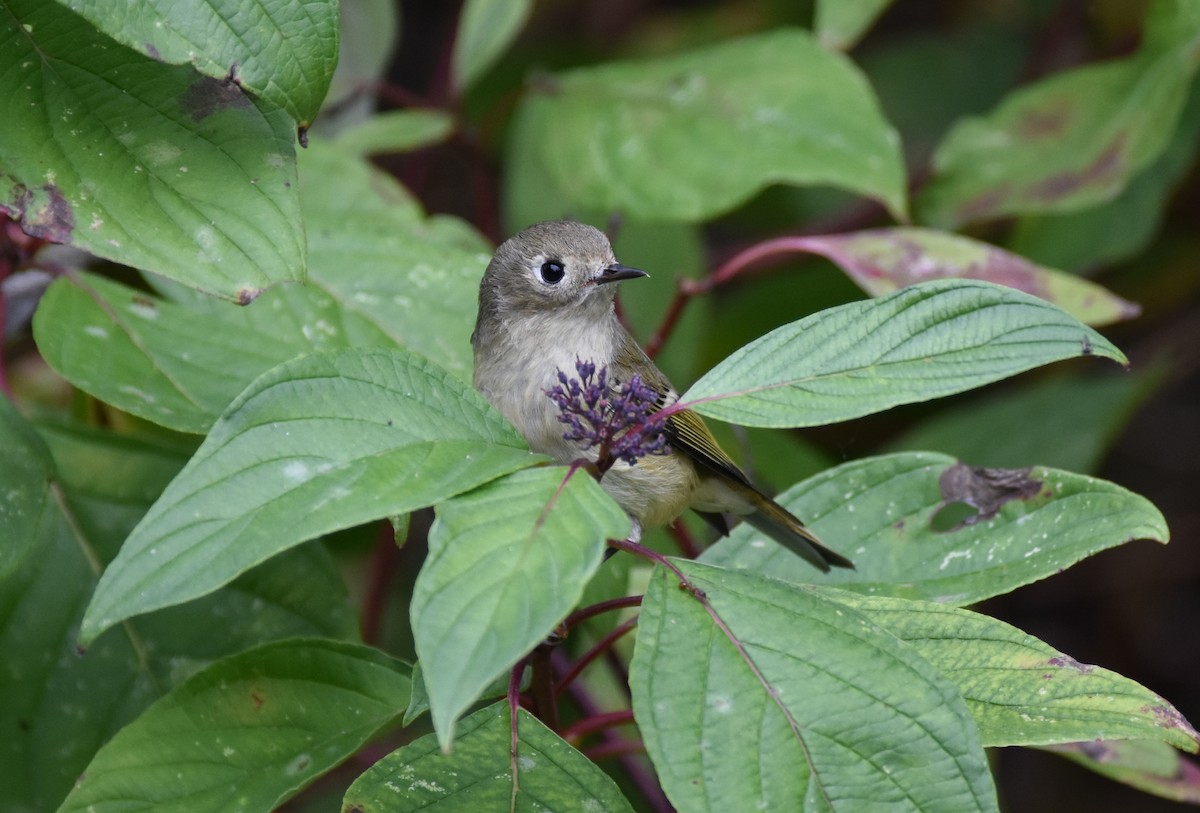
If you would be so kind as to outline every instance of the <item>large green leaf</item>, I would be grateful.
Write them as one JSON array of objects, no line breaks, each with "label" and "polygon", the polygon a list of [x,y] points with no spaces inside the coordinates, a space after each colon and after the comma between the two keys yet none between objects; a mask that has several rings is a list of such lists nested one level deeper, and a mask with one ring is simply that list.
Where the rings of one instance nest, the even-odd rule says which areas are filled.
[{"label": "large green leaf", "polygon": [[54,475],[54,464],[44,443],[28,425],[8,399],[0,396],[0,448],[4,449],[6,461],[0,468],[0,584],[36,546],[41,524],[52,510],[51,481]]},{"label": "large green leaf", "polygon": [[1168,144],[1198,62],[1196,57],[1200,42],[1200,6],[1189,0],[1159,0],[1151,8],[1141,49],[1133,56],[1063,72],[1015,92],[987,116],[964,120],[951,131],[934,155],[934,177],[919,195],[918,206],[923,221],[950,228],[962,223],[1020,213],[1065,213],[1114,199],[1134,175],[1159,156]]},{"label": "large green leaf", "polygon": [[928,602],[876,596],[863,596],[836,590],[822,593],[855,609],[907,643],[959,688],[977,724],[984,746],[1060,744],[1086,740],[1157,739],[1188,751],[1200,751],[1200,736],[1172,705],[1137,683],[1105,669],[1081,663],[1016,628],[982,614]]},{"label": "large green leaf", "polygon": [[255,2],[251,0],[208,0],[182,3],[169,0],[131,0],[127,2],[94,2],[75,0],[56,0],[81,15],[117,41],[159,62],[175,65],[190,65],[203,75],[225,81],[232,80],[242,88],[286,111],[302,127],[309,126],[326,94],[338,57],[338,5],[336,0],[304,0],[300,2]]},{"label": "large green leaf", "polygon": [[384,726],[400,718],[410,687],[407,667],[379,651],[361,646],[316,639],[297,639],[269,644],[225,659],[200,672],[155,703],[100,750],[60,809],[61,813],[145,809],[186,813],[224,813],[231,810],[267,811],[346,758]]},{"label": "large green leaf", "polygon": [[693,385],[680,399],[698,412],[729,422],[754,426],[810,426],[850,419],[899,405],[949,395],[999,380],[1050,362],[1078,356],[1094,355],[1125,362],[1125,357],[1108,340],[1053,305],[1013,289],[979,281],[938,280],[911,286],[879,299],[855,302],[832,308],[777,329],[731,355]]},{"label": "large green leaf", "polygon": [[824,255],[839,265],[864,291],[873,296],[888,294],[904,286],[928,280],[951,277],[989,281],[1027,292],[1054,304],[1086,324],[1098,326],[1135,317],[1141,311],[1138,306],[1119,297],[1097,284],[1073,275],[1037,265],[1019,256],[983,242],[937,230],[903,227],[796,238],[796,243],[805,250]]},{"label": "large green leaf", "polygon": [[821,582],[872,595],[887,595],[966,605],[1052,575],[1096,552],[1142,537],[1166,542],[1168,533],[1162,514],[1147,500],[1104,480],[1042,467],[1027,469],[972,469],[943,454],[912,452],[850,462],[798,484],[776,499],[807,522],[825,542],[854,561],[857,570],[822,575],[745,524],[703,554],[702,560],[730,568],[748,570],[799,583]]},{"label": "large green leaf", "polygon": [[585,472],[576,469],[569,478],[565,467],[524,470],[442,503],[429,538],[430,554],[414,585],[411,614],[414,641],[423,672],[435,728],[444,747],[451,743],[456,718],[479,698],[481,691],[552,633],[553,629],[579,601],[586,583],[600,565],[606,539],[626,537],[630,527],[628,516]]},{"label": "large green leaf", "polygon": [[450,813],[454,811],[487,811],[583,813],[632,813],[632,809],[610,777],[526,711],[518,711],[518,738],[514,760],[508,703],[502,702],[480,710],[461,721],[453,752],[444,755],[434,734],[427,735],[383,758],[358,778],[345,794],[343,811],[365,813]]},{"label": "large green leaf", "polygon": [[80,631],[85,643],[121,619],[205,595],[254,565],[311,537],[431,504],[536,461],[513,430],[478,394],[425,359],[399,351],[361,349],[312,354],[278,366],[257,379],[230,407],[185,468],[137,526],[101,580]]},{"label": "large green leaf", "polygon": [[640,221],[700,221],[730,210],[770,183],[830,185],[879,199],[898,217],[905,216],[905,179],[897,135],[884,118],[869,85],[848,58],[822,49],[807,31],[778,30],[665,57],[591,67],[550,77],[534,84],[518,117],[517,127],[534,142],[530,148],[540,155],[557,192],[585,211],[620,212]]},{"label": "large green leaf", "polygon": [[157,697],[214,659],[269,640],[300,635],[354,638],[358,627],[335,564],[318,544],[303,546],[273,559],[202,600],[136,620],[82,653],[76,647],[77,628],[102,566],[115,556],[122,540],[185,461],[188,455],[135,439],[69,426],[38,424],[37,429],[50,448],[59,474],[30,554],[0,587],[0,725],[9,734],[0,741],[0,810],[53,810],[63,799],[99,747]]},{"label": "large green leaf", "polygon": [[659,567],[643,601],[630,679],[635,714],[647,748],[668,796],[677,808],[688,811],[795,810],[993,811],[998,809],[978,731],[956,689],[914,651],[860,613],[802,588],[752,574],[740,574],[691,562],[677,563],[693,587],[682,591],[675,576]]},{"label": "large green leaf", "polygon": [[159,273],[228,298],[248,302],[274,281],[303,278],[305,249],[296,193],[293,124],[286,112],[247,96],[239,86],[197,74],[190,66],[167,66],[107,39],[82,18],[56,3],[39,0],[6,0],[0,19],[0,94],[6,99],[5,136],[0,145],[0,206],[18,220],[27,232],[54,242],[70,243],[99,256]]},{"label": "large green leaf", "polygon": [[532,10],[532,0],[468,0],[462,5],[451,65],[453,83],[460,92],[471,86],[502,54],[504,50],[518,34]]}]

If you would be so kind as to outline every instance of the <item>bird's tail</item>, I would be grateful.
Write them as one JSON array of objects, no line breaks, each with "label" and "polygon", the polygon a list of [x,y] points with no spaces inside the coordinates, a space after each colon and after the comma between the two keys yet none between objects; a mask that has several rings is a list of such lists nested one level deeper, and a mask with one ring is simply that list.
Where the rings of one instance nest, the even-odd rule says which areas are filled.
[{"label": "bird's tail", "polygon": [[853,562],[825,546],[801,521],[773,500],[755,490],[750,498],[755,510],[744,516],[744,520],[825,573],[832,567],[854,569]]}]

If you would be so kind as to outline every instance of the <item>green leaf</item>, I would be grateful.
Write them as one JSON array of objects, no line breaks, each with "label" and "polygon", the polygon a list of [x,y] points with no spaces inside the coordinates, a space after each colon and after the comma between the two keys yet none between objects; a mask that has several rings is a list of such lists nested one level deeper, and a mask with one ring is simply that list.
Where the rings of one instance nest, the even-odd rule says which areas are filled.
[{"label": "green leaf", "polygon": [[840,50],[849,50],[865,33],[890,4],[893,0],[818,0],[816,7],[814,28],[823,46]]},{"label": "green leaf", "polygon": [[905,214],[905,179],[897,135],[884,118],[869,85],[849,59],[822,49],[806,31],[779,30],[720,43],[677,55],[580,69],[535,82],[517,118],[516,128],[534,140],[529,148],[539,154],[555,187],[546,194],[564,196],[577,207],[591,211],[616,212],[641,221],[701,221],[735,208],[768,184],[829,185],[876,198],[902,219]]},{"label": "green leaf", "polygon": [[426,110],[415,109],[393,111],[377,114],[338,135],[335,142],[339,148],[359,155],[368,155],[381,153],[402,152],[438,143],[447,138],[454,129],[454,120],[448,113],[438,110]]},{"label": "green leaf", "polygon": [[[1146,499],[1100,479],[1047,468],[973,470],[945,455],[915,452],[855,460],[798,484],[776,499],[803,520],[829,545],[855,562],[855,572],[821,574],[744,524],[703,554],[705,562],[799,583],[820,582],[871,595],[889,595],[965,606],[1054,574],[1091,554],[1142,537],[1166,542],[1168,533],[1162,514]],[[961,525],[938,530],[956,507],[964,508]]]},{"label": "green leaf", "polygon": [[676,562],[695,590],[702,591],[699,599],[664,568],[657,569],[643,602],[630,678],[635,716],[666,793],[677,808],[690,811],[875,809],[925,811],[997,810],[990,774],[974,723],[956,689],[919,655],[863,615],[811,591],[752,574],[740,574],[692,562]]},{"label": "green leaf", "polygon": [[303,546],[263,564],[203,600],[139,619],[81,653],[76,645],[77,628],[103,565],[116,555],[122,540],[186,460],[186,454],[107,432],[41,423],[36,428],[51,450],[59,476],[31,552],[10,577],[0,583],[0,691],[0,728],[11,733],[0,740],[0,799],[20,810],[53,810],[63,800],[98,748],[160,695],[214,659],[282,636],[357,636],[357,624],[336,566],[319,544]]},{"label": "green leaf", "polygon": [[453,753],[442,753],[435,735],[429,734],[386,756],[358,778],[345,794],[343,811],[406,813],[420,811],[513,811],[519,813],[554,811],[561,813],[633,813],[611,777],[524,710],[518,710],[518,741],[515,761],[511,753],[511,720],[507,701],[480,710],[461,721]]},{"label": "green leaf", "polygon": [[1200,751],[1200,735],[1167,701],[1133,681],[1104,669],[1081,663],[1016,628],[985,615],[933,603],[878,596],[862,596],[835,589],[824,594],[857,610],[912,647],[960,690],[978,726],[984,746],[1041,745],[1089,740],[1156,739],[1191,752]]},{"label": "green leaf", "polygon": [[303,183],[304,212],[309,220],[310,276],[307,285],[276,286],[244,309],[158,281],[167,300],[83,272],[55,281],[39,305],[33,326],[39,349],[53,368],[79,388],[123,410],[182,432],[205,432],[238,393],[259,374],[302,353],[340,347],[401,345],[426,354],[469,381],[471,364],[469,337],[474,321],[478,280],[488,259],[452,219],[425,220],[400,186],[359,159],[315,144],[305,153]]},{"label": "green leaf", "polygon": [[1168,144],[1197,66],[1196,53],[1200,43],[1200,16],[1194,3],[1183,0],[1160,0],[1152,5],[1141,50],[1129,58],[1085,66],[1057,74],[1013,93],[987,116],[963,120],[949,134],[934,155],[934,178],[922,189],[917,205],[923,221],[949,229],[963,223],[1021,213],[1068,213],[1114,199],[1136,174],[1157,158]]},{"label": "green leaf", "polygon": [[423,670],[434,725],[443,747],[450,747],[456,718],[479,698],[482,691],[551,633],[580,599],[585,585],[601,563],[606,539],[626,537],[630,527],[628,516],[582,469],[567,476],[567,467],[548,467],[518,472],[440,504],[429,539],[430,553],[414,585],[411,615],[416,651]]},{"label": "green leaf", "polygon": [[205,595],[254,565],[305,540],[336,530],[431,504],[537,461],[513,430],[477,393],[424,359],[399,351],[358,349],[312,354],[280,365],[257,379],[230,407],[195,455],[137,526],[101,580],[87,612],[80,635],[85,643],[121,619]]},{"label": "green leaf", "polygon": [[1133,740],[1106,742],[1085,742],[1048,747],[1044,750],[1059,753],[1087,768],[1109,778],[1163,798],[1195,805],[1200,803],[1200,769],[1169,745],[1157,740]]},{"label": "green leaf", "polygon": [[200,672],[152,706],[99,751],[59,811],[66,813],[109,809],[223,813],[232,809],[269,810],[349,756],[380,729],[399,718],[410,689],[406,666],[375,649],[316,639],[301,639],[274,643],[224,659]]},{"label": "green leaf", "polygon": [[309,284],[319,287],[345,311],[372,325],[402,347],[422,355],[465,381],[471,381],[472,359],[470,339],[477,312],[479,282],[490,259],[490,250],[482,248],[483,240],[462,221],[451,218],[422,219],[419,207],[397,181],[355,156],[314,144],[300,158],[303,212],[307,228],[310,263]]},{"label": "green leaf", "polygon": [[56,242],[73,244],[101,257],[159,273],[222,296],[247,303],[271,283],[303,277],[305,252],[296,193],[293,124],[286,112],[247,96],[239,86],[196,74],[192,68],[162,64],[108,40],[84,20],[59,5],[38,0],[9,0],[6,13],[0,17],[0,36],[8,45],[0,56],[0,91],[6,99],[6,136],[0,148],[0,207],[17,219],[28,233]]},{"label": "green leaf", "polygon": [[1174,190],[1195,162],[1200,141],[1200,84],[1194,83],[1175,132],[1163,154],[1128,185],[1119,197],[1106,204],[1070,214],[1021,217],[1015,224],[1008,243],[1012,250],[1036,261],[1071,270],[1078,270],[1130,259],[1146,249],[1160,229]]},{"label": "green leaf", "polygon": [[1117,296],[1097,284],[1073,275],[1037,265],[1019,256],[988,244],[945,232],[917,227],[867,230],[840,234],[795,238],[804,250],[825,256],[840,266],[870,296],[889,294],[905,286],[931,279],[960,278],[984,280],[1024,291],[1054,304],[1086,324],[1099,326],[1136,317],[1140,312],[1140,307]]},{"label": "green leaf", "polygon": [[0,396],[0,449],[4,449],[5,463],[0,468],[0,583],[36,548],[41,526],[48,512],[52,514],[51,481],[54,476],[54,464],[45,445],[7,398]]},{"label": "green leaf", "polygon": [[374,102],[364,90],[383,77],[393,51],[400,39],[399,10],[390,0],[339,0],[339,50],[336,69],[331,78],[324,110],[314,126],[314,133],[321,133],[326,125],[333,124],[333,130],[343,123],[360,120],[373,112]]},{"label": "green leaf", "polygon": [[1141,404],[1163,384],[1167,368],[1099,377],[1061,376],[1031,382],[1018,389],[988,395],[955,404],[918,423],[887,445],[886,451],[936,450],[980,466],[1017,468],[1035,463],[1081,473],[1095,473],[1107,452]]},{"label": "green leaf", "polygon": [[693,385],[679,400],[698,412],[728,422],[752,426],[793,427],[819,425],[858,417],[899,405],[946,396],[996,381],[1050,362],[1078,356],[1094,355],[1125,362],[1125,357],[1109,341],[1050,303],[1012,289],[978,281],[940,280],[914,285],[878,299],[844,304],[781,327],[732,354]]},{"label": "green leaf", "polygon": [[463,5],[453,52],[451,70],[453,86],[460,92],[468,88],[488,70],[515,38],[526,21],[532,9],[532,0],[467,0]]},{"label": "green leaf", "polygon": [[201,74],[224,81],[234,80],[237,85],[287,112],[302,127],[309,126],[328,90],[331,75],[338,61],[338,4],[333,0],[306,0],[302,3],[265,3],[242,0],[207,0],[189,3],[164,3],[153,0],[96,3],[78,0],[58,0],[114,39],[156,61],[174,65],[190,65]]}]

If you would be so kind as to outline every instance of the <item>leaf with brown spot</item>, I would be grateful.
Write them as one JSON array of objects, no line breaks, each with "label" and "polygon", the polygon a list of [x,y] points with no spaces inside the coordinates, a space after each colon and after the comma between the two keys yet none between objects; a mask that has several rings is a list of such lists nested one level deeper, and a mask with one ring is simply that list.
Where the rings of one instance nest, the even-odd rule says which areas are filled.
[{"label": "leaf with brown spot", "polygon": [[[826,544],[855,561],[855,572],[821,574],[790,561],[756,531],[744,524],[704,553],[701,560],[739,569],[748,569],[792,582],[829,584],[864,594],[923,599],[964,606],[1052,575],[1094,553],[1139,538],[1166,540],[1169,534],[1162,515],[1148,500],[1104,480],[1039,466],[1011,478],[1014,491],[989,494],[973,473],[963,478],[967,485],[952,491],[997,508],[993,515],[942,533],[932,527],[933,518],[946,506],[943,475],[966,467],[952,457],[930,452],[912,452],[882,456],[846,463],[800,483],[780,495],[776,501],[804,520]],[[1031,494],[1034,481],[1042,483],[1041,491]]]},{"label": "leaf with brown spot", "polygon": [[844,270],[858,286],[872,296],[885,295],[905,286],[931,279],[952,278],[979,279],[1018,289],[1052,302],[1087,324],[1098,326],[1136,317],[1141,312],[1138,304],[1122,299],[1092,281],[1036,264],[1020,256],[983,242],[938,230],[910,227],[897,227],[797,238],[796,247],[827,257]]},{"label": "leaf with brown spot", "polygon": [[934,177],[917,198],[917,212],[924,222],[950,228],[968,222],[1024,213],[1062,213],[1080,210],[1115,198],[1138,172],[1155,160],[1167,146],[1198,64],[1195,55],[1200,39],[1200,17],[1190,3],[1158,2],[1151,6],[1141,49],[1129,58],[1088,65],[1054,75],[1011,94],[990,113],[958,122],[934,153]]},{"label": "leaf with brown spot", "polygon": [[1200,766],[1165,743],[1155,740],[1125,740],[1121,741],[1089,741],[1046,747],[1045,750],[1058,753],[1088,769],[1114,780],[1160,797],[1190,804],[1200,804]]}]

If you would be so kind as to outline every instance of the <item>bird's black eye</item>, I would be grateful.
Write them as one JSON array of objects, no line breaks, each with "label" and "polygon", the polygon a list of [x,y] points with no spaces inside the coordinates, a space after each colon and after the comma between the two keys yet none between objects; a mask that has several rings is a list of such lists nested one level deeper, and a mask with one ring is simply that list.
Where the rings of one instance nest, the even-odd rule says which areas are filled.
[{"label": "bird's black eye", "polygon": [[540,275],[543,281],[550,284],[555,284],[562,280],[565,275],[564,265],[559,260],[548,260],[541,265],[540,270]]}]

